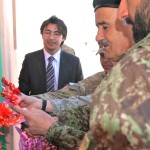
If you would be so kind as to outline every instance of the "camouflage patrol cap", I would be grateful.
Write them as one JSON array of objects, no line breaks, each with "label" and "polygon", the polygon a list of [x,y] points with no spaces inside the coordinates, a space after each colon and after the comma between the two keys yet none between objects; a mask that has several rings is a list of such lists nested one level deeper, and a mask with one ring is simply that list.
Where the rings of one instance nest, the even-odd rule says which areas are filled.
[{"label": "camouflage patrol cap", "polygon": [[118,8],[121,0],[93,0],[93,4],[94,10],[95,12],[97,8],[102,7],[107,7]]}]

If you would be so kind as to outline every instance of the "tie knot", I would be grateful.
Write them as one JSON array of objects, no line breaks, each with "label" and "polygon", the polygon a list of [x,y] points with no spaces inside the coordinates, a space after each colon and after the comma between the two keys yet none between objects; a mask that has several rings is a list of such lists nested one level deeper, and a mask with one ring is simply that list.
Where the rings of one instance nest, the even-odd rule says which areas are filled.
[{"label": "tie knot", "polygon": [[48,59],[49,63],[51,63],[54,59],[53,55],[52,57],[51,55]]}]

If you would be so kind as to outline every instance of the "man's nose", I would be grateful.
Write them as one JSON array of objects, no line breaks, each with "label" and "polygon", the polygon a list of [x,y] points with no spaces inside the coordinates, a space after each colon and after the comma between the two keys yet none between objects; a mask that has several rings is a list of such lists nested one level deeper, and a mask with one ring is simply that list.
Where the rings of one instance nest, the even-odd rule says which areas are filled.
[{"label": "man's nose", "polygon": [[104,33],[102,29],[99,29],[96,36],[96,41],[98,42],[105,39],[105,37]]},{"label": "man's nose", "polygon": [[49,33],[49,38],[52,39],[56,38],[55,37],[55,36],[52,32],[50,35]]}]

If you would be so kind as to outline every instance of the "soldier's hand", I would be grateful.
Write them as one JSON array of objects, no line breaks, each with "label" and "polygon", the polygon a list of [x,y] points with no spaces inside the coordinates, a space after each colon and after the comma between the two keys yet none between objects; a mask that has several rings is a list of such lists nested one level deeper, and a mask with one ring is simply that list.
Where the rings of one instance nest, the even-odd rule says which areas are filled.
[{"label": "soldier's hand", "polygon": [[52,124],[57,121],[57,118],[54,118],[52,117],[48,114],[41,110],[33,108],[26,110],[22,108],[21,108],[18,106],[14,106],[14,108],[16,111],[24,116],[27,123],[30,131],[32,133],[30,134],[37,135],[46,135],[47,131]]},{"label": "soldier's hand", "polygon": [[38,99],[38,98],[32,96],[28,96],[24,94],[21,94],[20,98],[22,99],[22,100],[19,105],[22,107],[29,108],[34,108],[41,109],[42,107],[42,99]]},{"label": "soldier's hand", "polygon": [[[19,105],[19,106],[24,107],[29,109],[32,108],[42,109],[42,106],[43,100],[35,97],[33,96],[28,96],[24,94],[21,94],[21,96],[19,96],[22,100],[21,101]],[[47,101],[47,103],[45,111],[48,112],[53,112],[54,111],[53,106],[52,106],[50,101]]]}]

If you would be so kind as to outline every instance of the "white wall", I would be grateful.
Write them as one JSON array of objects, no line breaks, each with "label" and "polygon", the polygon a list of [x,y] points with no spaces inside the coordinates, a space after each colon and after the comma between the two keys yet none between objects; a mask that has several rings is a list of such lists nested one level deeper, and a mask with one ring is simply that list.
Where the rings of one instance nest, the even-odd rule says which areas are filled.
[{"label": "white wall", "polygon": [[68,36],[65,44],[75,49],[76,55],[80,58],[82,65],[84,76],[85,77],[90,75],[103,69],[101,67],[99,64],[99,56],[95,56],[98,46],[95,41],[95,37],[97,29],[96,30],[95,24],[94,11],[92,5],[92,0],[16,0],[16,10],[17,32],[17,50],[18,74],[19,74],[23,59],[26,53],[40,49],[43,47],[42,40],[40,33],[40,27],[43,21],[49,18],[50,16],[55,15],[63,20],[66,24],[68,28]]}]

